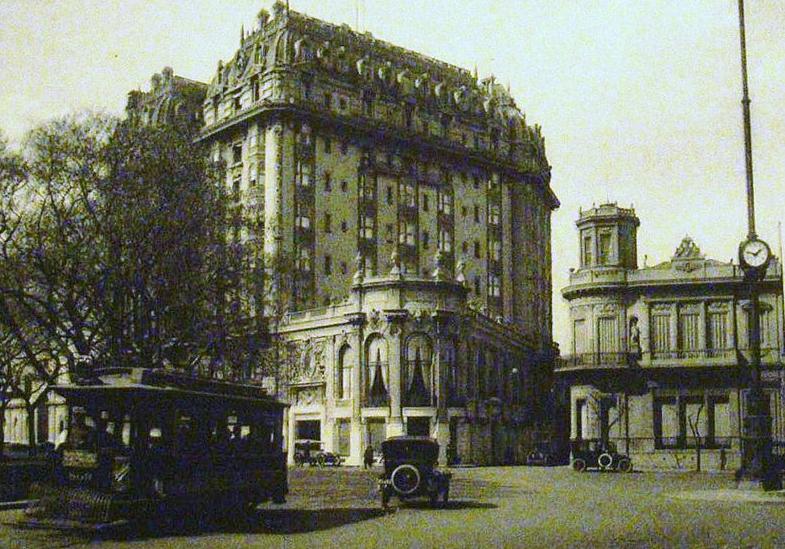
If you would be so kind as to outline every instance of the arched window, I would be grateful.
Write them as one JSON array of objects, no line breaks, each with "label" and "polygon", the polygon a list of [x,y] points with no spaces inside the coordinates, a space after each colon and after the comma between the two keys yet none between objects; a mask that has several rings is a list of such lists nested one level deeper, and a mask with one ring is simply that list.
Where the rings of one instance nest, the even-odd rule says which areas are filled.
[{"label": "arched window", "polygon": [[405,401],[408,406],[427,406],[431,405],[432,381],[432,361],[433,357],[431,341],[425,334],[414,334],[408,338],[406,345],[406,372]]},{"label": "arched window", "polygon": [[341,348],[339,355],[339,362],[337,372],[338,374],[336,382],[336,394],[338,399],[347,399],[351,397],[352,387],[352,369],[356,361],[354,350],[347,344]]},{"label": "arched window", "polygon": [[366,389],[368,397],[368,405],[373,406],[386,406],[389,402],[389,398],[387,389],[388,385],[388,355],[387,344],[384,338],[378,334],[370,337],[367,346],[366,358],[367,376],[366,375],[367,383]]},{"label": "arched window", "polygon": [[476,352],[476,372],[478,383],[478,397],[482,398],[486,396],[486,383],[487,379],[485,350],[479,347]]},{"label": "arched window", "polygon": [[447,394],[446,396],[448,403],[455,402],[458,396],[459,377],[458,366],[456,356],[456,346],[454,340],[448,339],[440,342],[440,361],[443,365],[443,370],[446,374],[446,382]]}]

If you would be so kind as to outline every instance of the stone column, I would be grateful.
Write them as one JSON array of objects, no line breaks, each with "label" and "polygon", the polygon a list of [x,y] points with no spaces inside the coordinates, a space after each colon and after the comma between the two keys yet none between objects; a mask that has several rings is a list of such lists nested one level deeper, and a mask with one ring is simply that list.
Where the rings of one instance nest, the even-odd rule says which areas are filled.
[{"label": "stone column", "polygon": [[437,440],[439,444],[439,465],[447,465],[447,446],[449,443],[449,420],[447,406],[448,395],[447,392],[447,373],[445,370],[446,365],[441,359],[441,340],[446,334],[445,325],[449,317],[446,315],[436,313],[433,319],[435,326],[435,364],[434,364],[437,401],[434,436]]},{"label": "stone column", "polygon": [[405,311],[391,311],[386,314],[387,321],[389,326],[388,387],[390,399],[390,414],[386,426],[386,437],[402,435],[404,431],[402,412],[402,400],[401,396],[404,368],[403,364],[404,358],[402,335],[402,323],[406,315]]},{"label": "stone column", "polygon": [[[266,261],[275,261],[280,255],[283,236],[283,145],[284,125],[278,120],[273,120],[265,132],[265,172],[264,251]],[[269,289],[271,297],[275,295],[279,286],[278,274],[271,272],[268,264],[267,270],[270,277],[269,282]]]},{"label": "stone column", "polygon": [[364,313],[353,313],[350,318],[350,322],[354,329],[352,346],[356,348],[356,362],[352,368],[351,407],[350,454],[346,464],[361,466],[364,447],[363,424],[361,418],[362,397],[363,393],[362,386],[364,361],[364,344],[363,328],[365,317]]},{"label": "stone column", "polygon": [[289,407],[286,414],[284,414],[285,427],[283,430],[286,435],[285,443],[287,450],[287,462],[290,464],[294,464],[294,443],[296,436],[296,422],[293,407]]}]

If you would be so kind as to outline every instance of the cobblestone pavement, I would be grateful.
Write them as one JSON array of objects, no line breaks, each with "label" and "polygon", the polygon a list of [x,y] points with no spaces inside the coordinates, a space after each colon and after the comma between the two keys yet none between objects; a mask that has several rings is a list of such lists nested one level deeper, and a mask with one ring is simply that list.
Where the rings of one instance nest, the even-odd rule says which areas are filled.
[{"label": "cobblestone pavement", "polygon": [[[455,469],[451,491],[451,501],[447,509],[429,509],[425,501],[405,504],[385,513],[381,509],[375,483],[377,473],[353,469],[294,469],[290,475],[290,495],[286,506],[263,505],[251,521],[211,525],[105,541],[106,546],[141,547],[325,547],[515,547],[768,547],[785,546],[785,505],[724,501],[693,501],[671,497],[683,491],[730,489],[734,483],[729,475],[631,473],[575,473],[565,467],[551,468],[497,468]],[[89,543],[91,539],[48,532],[20,530],[6,525],[0,527],[0,547],[64,547]],[[20,512],[0,512],[0,523],[12,521]]]}]

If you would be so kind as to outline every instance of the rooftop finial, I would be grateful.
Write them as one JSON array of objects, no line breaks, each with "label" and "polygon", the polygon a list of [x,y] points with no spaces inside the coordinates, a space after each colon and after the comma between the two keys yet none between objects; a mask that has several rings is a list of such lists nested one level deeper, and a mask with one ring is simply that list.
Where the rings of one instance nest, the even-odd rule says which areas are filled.
[{"label": "rooftop finial", "polygon": [[241,24],[240,41],[240,46],[242,47],[245,37],[244,24]]}]

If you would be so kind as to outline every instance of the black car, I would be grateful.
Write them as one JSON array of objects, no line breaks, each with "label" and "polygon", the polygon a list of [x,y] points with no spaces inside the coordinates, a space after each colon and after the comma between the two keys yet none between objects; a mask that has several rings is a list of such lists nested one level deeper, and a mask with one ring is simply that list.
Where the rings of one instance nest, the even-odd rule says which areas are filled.
[{"label": "black car", "polygon": [[380,476],[379,483],[382,507],[387,507],[392,496],[396,496],[400,501],[418,497],[427,497],[434,507],[441,499],[442,504],[446,504],[449,498],[450,473],[441,471],[435,468],[439,453],[439,445],[435,440],[428,437],[402,436],[387,439],[381,444],[384,470]]},{"label": "black car", "polygon": [[582,472],[590,468],[624,472],[632,472],[632,462],[626,454],[619,453],[613,442],[596,439],[588,439],[586,440],[575,440],[571,441],[572,464],[573,469],[578,472]]},{"label": "black car", "polygon": [[537,443],[532,451],[528,455],[526,459],[526,465],[533,466],[533,465],[550,466],[558,464],[560,460],[556,453],[552,451],[551,444],[547,442]]},{"label": "black car", "polygon": [[343,462],[343,458],[338,454],[331,452],[323,451],[323,442],[314,440],[297,440],[295,443],[294,460],[296,465],[301,466],[307,464],[311,466],[341,466]]}]

